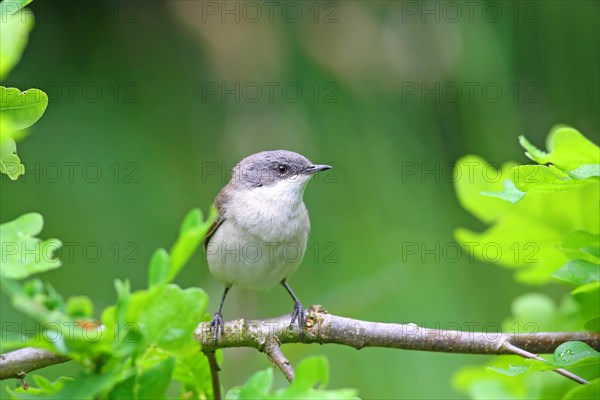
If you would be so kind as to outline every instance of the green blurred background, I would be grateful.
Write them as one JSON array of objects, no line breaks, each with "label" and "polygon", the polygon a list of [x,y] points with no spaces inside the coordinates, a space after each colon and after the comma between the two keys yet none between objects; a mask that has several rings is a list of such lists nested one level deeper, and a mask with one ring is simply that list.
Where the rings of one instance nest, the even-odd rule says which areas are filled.
[{"label": "green blurred background", "polygon": [[[368,320],[417,323],[430,327],[462,329],[495,329],[510,312],[511,299],[528,289],[512,281],[512,272],[457,256],[452,231],[461,225],[480,230],[484,226],[459,207],[452,187],[451,164],[464,154],[475,153],[496,164],[509,160],[526,162],[516,136],[524,133],[538,146],[554,123],[570,124],[598,143],[599,123],[600,3],[592,1],[422,2],[381,1],[303,2],[211,2],[177,1],[36,1],[29,6],[37,21],[22,61],[2,85],[44,89],[51,99],[46,113],[17,148],[28,172],[17,183],[1,182],[1,222],[8,221],[26,212],[40,212],[46,220],[42,238],[57,237],[67,244],[62,253],[64,268],[43,275],[64,295],[85,294],[95,299],[97,313],[115,300],[114,278],[129,279],[136,290],[145,286],[147,262],[155,248],[171,246],[185,212],[196,206],[207,212],[215,195],[228,179],[228,171],[240,158],[265,149],[289,149],[337,167],[309,185],[305,197],[313,225],[305,262],[289,282],[305,305],[323,304],[331,313]],[[293,363],[310,354],[326,354],[331,364],[331,387],[357,387],[362,398],[462,398],[449,381],[459,366],[482,361],[484,357],[373,349],[356,350],[333,346],[288,345],[283,349]],[[261,294],[233,289],[224,310],[225,319],[270,317],[291,311],[292,303],[283,289]],[[226,388],[241,384],[253,372],[268,365],[265,356],[251,349],[225,350],[222,377]],[[211,295],[210,312],[215,310],[222,288],[211,276],[200,253],[177,279],[180,286],[201,286]],[[16,312],[2,294],[2,321],[23,323],[27,330],[37,329]],[[51,377],[74,372],[69,364],[41,371]],[[550,294],[557,297],[566,289],[550,287]]]}]

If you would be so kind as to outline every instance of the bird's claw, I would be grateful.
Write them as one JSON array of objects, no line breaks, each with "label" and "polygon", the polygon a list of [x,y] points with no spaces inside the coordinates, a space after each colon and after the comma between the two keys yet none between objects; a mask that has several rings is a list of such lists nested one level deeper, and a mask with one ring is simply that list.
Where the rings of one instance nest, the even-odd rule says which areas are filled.
[{"label": "bird's claw", "polygon": [[210,330],[213,331],[213,342],[216,344],[218,336],[219,331],[221,332],[221,336],[225,335],[224,334],[224,323],[221,312],[217,311],[210,322]]},{"label": "bird's claw", "polygon": [[299,301],[296,301],[294,305],[294,310],[291,321],[289,327],[291,328],[296,320],[298,321],[299,330],[300,336],[302,339],[304,336],[304,329],[305,317],[305,313],[304,309],[302,305]]}]

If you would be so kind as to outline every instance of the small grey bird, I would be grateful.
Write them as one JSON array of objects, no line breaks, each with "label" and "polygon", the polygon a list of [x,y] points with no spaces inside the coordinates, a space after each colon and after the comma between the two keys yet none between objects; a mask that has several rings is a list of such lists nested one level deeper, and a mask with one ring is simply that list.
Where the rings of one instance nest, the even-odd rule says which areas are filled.
[{"label": "small grey bird", "polygon": [[305,318],[302,305],[287,283],[287,278],[294,273],[301,262],[305,252],[310,226],[307,210],[303,201],[303,195],[306,185],[314,173],[332,168],[331,166],[314,164],[302,155],[289,151],[279,150],[262,152],[246,157],[235,166],[231,180],[218,194],[215,201],[218,217],[209,230],[203,242],[211,274],[226,286],[218,307],[210,324],[214,340],[224,332],[222,309],[227,293],[233,284],[249,289],[263,291],[280,284],[287,290],[294,302],[294,310],[290,327],[297,321],[302,336]]}]

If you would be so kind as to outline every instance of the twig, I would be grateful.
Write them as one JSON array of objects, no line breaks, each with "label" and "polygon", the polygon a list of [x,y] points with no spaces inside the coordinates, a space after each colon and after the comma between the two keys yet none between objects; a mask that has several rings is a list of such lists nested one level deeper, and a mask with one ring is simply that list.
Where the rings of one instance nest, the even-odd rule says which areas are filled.
[{"label": "twig", "polygon": [[271,361],[280,369],[288,381],[291,382],[294,380],[295,373],[293,368],[290,364],[289,361],[282,352],[280,346],[279,342],[274,338],[272,337],[267,340],[263,350]]},{"label": "twig", "polygon": [[220,384],[219,375],[220,368],[217,361],[215,352],[206,352],[205,354],[208,360],[211,374],[211,378],[213,391],[213,398],[216,400],[222,400],[221,393],[221,388]]},{"label": "twig", "polygon": [[69,361],[68,357],[56,354],[45,350],[28,347],[0,355],[0,380],[12,378],[22,378],[23,374],[52,365],[62,363]]},{"label": "twig", "polygon": [[[515,354],[519,355],[525,358],[534,359],[542,361],[547,362],[544,358],[515,346],[508,342],[504,343],[504,347]],[[583,384],[588,384],[588,381],[562,368],[552,370],[561,375],[578,383]]]}]

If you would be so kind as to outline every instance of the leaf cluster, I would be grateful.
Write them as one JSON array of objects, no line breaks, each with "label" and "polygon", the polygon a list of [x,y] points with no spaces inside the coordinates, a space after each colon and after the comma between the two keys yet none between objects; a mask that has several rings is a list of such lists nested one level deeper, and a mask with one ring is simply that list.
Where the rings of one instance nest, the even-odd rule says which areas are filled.
[{"label": "leaf cluster", "polygon": [[[43,91],[36,89],[30,89],[22,92],[16,88],[7,88],[0,85],[0,173],[8,175],[10,179],[15,180],[25,173],[25,168],[17,154],[16,147],[16,142],[26,136],[28,128],[40,119],[48,106],[48,97]],[[28,41],[28,36],[34,25],[34,16],[29,10],[22,8],[32,0],[14,0],[0,2],[0,81],[4,80],[20,59]]]},{"label": "leaf cluster", "polygon": [[[455,186],[458,198],[464,208],[489,226],[482,233],[463,228],[456,230],[455,237],[471,256],[516,271],[516,279],[522,283],[539,286],[560,283],[571,289],[558,305],[547,295],[534,292],[521,296],[513,302],[511,318],[504,321],[503,328],[506,332],[525,331],[533,334],[538,331],[600,330],[600,207],[600,148],[571,127],[556,126],[547,137],[547,152],[539,149],[522,136],[519,141],[535,164],[525,165],[509,162],[497,168],[477,156],[466,156],[457,162]],[[600,370],[599,354],[582,342],[567,342],[558,347],[552,358],[545,361],[525,360],[514,357],[501,357],[489,365],[487,373],[480,368],[467,367],[455,375],[455,386],[476,398],[490,397],[517,398],[529,397],[584,398],[592,393],[598,394]],[[571,388],[563,379],[545,374],[541,381],[537,373],[563,367],[573,368],[595,383],[584,388]]]},{"label": "leaf cluster", "polygon": [[[37,397],[60,398],[166,398],[167,389],[175,387],[181,397],[211,397],[209,365],[192,336],[198,322],[210,319],[206,309],[208,298],[205,292],[198,288],[183,289],[171,282],[197,249],[211,222],[203,220],[200,210],[194,209],[185,217],[177,239],[169,252],[163,249],[157,250],[150,264],[149,284],[147,288],[133,292],[128,281],[115,281],[116,303],[101,311],[99,320],[95,319],[93,301],[85,296],[72,296],[66,300],[49,285],[31,276],[57,267],[61,264],[46,248],[50,243],[55,251],[61,243],[52,239],[43,241],[33,236],[42,229],[42,217],[37,214],[27,214],[13,221],[1,225],[3,248],[12,245],[19,249],[35,248],[41,251],[28,253],[25,262],[20,264],[14,256],[2,262],[1,282],[3,290],[11,299],[15,307],[45,327],[45,334],[34,337],[18,337],[3,345],[9,348],[32,346],[46,349],[70,357],[83,367],[83,373],[75,379],[60,379],[52,384],[39,376],[33,378],[37,388],[11,390],[12,398],[26,398],[35,393]],[[14,252],[20,256],[24,252]]]}]

